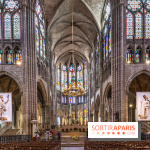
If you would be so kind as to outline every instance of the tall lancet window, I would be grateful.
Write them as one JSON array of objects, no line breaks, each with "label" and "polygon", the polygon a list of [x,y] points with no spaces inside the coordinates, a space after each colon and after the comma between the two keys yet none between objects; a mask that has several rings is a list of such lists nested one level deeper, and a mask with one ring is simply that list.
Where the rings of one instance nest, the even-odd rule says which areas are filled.
[{"label": "tall lancet window", "polygon": [[126,31],[127,39],[133,39],[134,23],[133,17],[132,13],[128,12],[130,13],[127,13],[126,18]]},{"label": "tall lancet window", "polygon": [[143,32],[142,34],[143,30],[142,26],[143,20],[142,22],[142,17],[141,13],[138,12],[135,16],[135,37],[136,39],[140,39],[143,38]]},{"label": "tall lancet window", "polygon": [[20,14],[19,13],[15,13],[13,17],[13,38],[16,39],[20,39],[21,35],[20,22]]},{"label": "tall lancet window", "polygon": [[35,11],[36,9],[35,20],[35,31],[36,35],[35,38],[36,36],[35,42],[36,40],[35,46],[36,44],[36,50],[39,56],[45,59],[46,58],[45,54],[46,56],[45,51],[45,23],[43,15],[43,12],[39,1],[37,1]]},{"label": "tall lancet window", "polygon": [[83,76],[82,67],[80,66],[78,66],[77,71],[77,86],[78,88],[81,87],[83,88]]},{"label": "tall lancet window", "polygon": [[11,31],[11,15],[8,13],[7,12],[4,16],[4,38],[7,39],[11,39],[12,36],[10,35],[12,34]]},{"label": "tall lancet window", "polygon": [[107,0],[104,7],[104,8],[102,20],[103,28],[103,60],[104,62],[108,60],[111,54],[111,9],[110,4]]}]

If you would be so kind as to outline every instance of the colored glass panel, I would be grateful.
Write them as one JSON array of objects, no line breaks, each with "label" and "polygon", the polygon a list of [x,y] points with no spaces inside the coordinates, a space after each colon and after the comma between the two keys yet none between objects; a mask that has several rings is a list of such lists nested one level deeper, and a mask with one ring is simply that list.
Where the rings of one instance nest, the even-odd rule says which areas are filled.
[{"label": "colored glass panel", "polygon": [[111,29],[110,27],[109,34],[109,52],[111,52]]},{"label": "colored glass panel", "polygon": [[150,13],[146,13],[145,18],[145,37],[146,39],[150,39]]},{"label": "colored glass panel", "polygon": [[136,13],[135,18],[135,38],[137,39],[141,39],[143,37],[142,32],[142,17],[141,13]]},{"label": "colored glass panel", "polygon": [[60,90],[60,70],[58,66],[57,71],[57,87],[56,85],[57,90]]},{"label": "colored glass panel", "polygon": [[45,58],[45,41],[43,37],[43,55]]},{"label": "colored glass panel", "polygon": [[140,55],[138,51],[136,49],[135,54],[136,58],[136,62],[139,63],[140,61]]},{"label": "colored glass panel", "polygon": [[38,29],[36,27],[36,50],[39,54],[39,38]]},{"label": "colored glass panel", "polygon": [[139,4],[141,4],[141,0],[127,0],[127,8],[130,10],[135,11],[140,10],[142,6]]},{"label": "colored glass panel", "polygon": [[75,73],[74,69],[73,64],[70,66],[69,79],[69,87],[75,88]]},{"label": "colored glass panel", "polygon": [[8,51],[7,56],[7,62],[8,64],[12,64],[13,62],[13,57],[12,59],[13,55],[12,57],[12,51]]},{"label": "colored glass panel", "polygon": [[43,56],[43,48],[42,39],[42,35],[40,33],[40,55]]},{"label": "colored glass panel", "polygon": [[65,78],[64,73],[64,71],[62,71],[61,78],[61,90],[64,91],[65,83],[64,76]]},{"label": "colored glass panel", "polygon": [[87,67],[87,63],[84,63],[84,84],[85,92],[88,88],[88,78]]},{"label": "colored glass panel", "polygon": [[126,57],[126,61],[127,63],[131,63],[133,60],[133,55],[132,51],[128,50],[127,49]]},{"label": "colored glass panel", "polygon": [[147,49],[145,52],[145,57],[146,63],[149,59],[149,57]]},{"label": "colored glass panel", "polygon": [[44,28],[42,24],[40,22],[40,30],[42,34],[43,37],[45,37]]},{"label": "colored glass panel", "polygon": [[73,102],[73,97],[69,97],[69,103],[72,104]]},{"label": "colored glass panel", "polygon": [[73,102],[71,103],[75,104],[76,102],[76,97],[73,97]]},{"label": "colored glass panel", "polygon": [[38,19],[36,15],[35,16],[35,25],[38,26]]},{"label": "colored glass panel", "polygon": [[146,3],[147,4],[146,7],[148,9],[150,9],[150,0],[147,0]]},{"label": "colored glass panel", "polygon": [[126,16],[126,31],[127,39],[133,39],[133,26],[134,24],[133,19],[133,15],[130,13],[129,12]]},{"label": "colored glass panel", "polygon": [[5,8],[7,11],[11,11],[18,10],[20,5],[18,1],[10,0],[6,0],[5,3]]},{"label": "colored glass panel", "polygon": [[2,51],[0,51],[0,64],[2,64]]},{"label": "colored glass panel", "polygon": [[110,5],[109,2],[106,6],[105,11],[105,21],[107,21],[110,15]]},{"label": "colored glass panel", "polygon": [[17,12],[13,17],[13,38],[16,39],[20,39],[21,35],[20,26],[20,16]]},{"label": "colored glass panel", "polygon": [[104,38],[103,45],[103,58],[105,61],[105,40]]},{"label": "colored glass panel", "polygon": [[81,66],[78,66],[77,71],[77,87],[83,87],[83,75]]},{"label": "colored glass panel", "polygon": [[9,13],[6,13],[4,17],[4,38],[7,39],[11,39],[11,17]]},{"label": "colored glass panel", "polygon": [[105,47],[106,53],[106,59],[108,56],[108,36],[106,36],[106,49]]},{"label": "colored glass panel", "polygon": [[0,40],[2,38],[1,31],[2,31],[1,28],[2,30],[1,26],[2,28],[1,23],[1,10],[0,13]]}]

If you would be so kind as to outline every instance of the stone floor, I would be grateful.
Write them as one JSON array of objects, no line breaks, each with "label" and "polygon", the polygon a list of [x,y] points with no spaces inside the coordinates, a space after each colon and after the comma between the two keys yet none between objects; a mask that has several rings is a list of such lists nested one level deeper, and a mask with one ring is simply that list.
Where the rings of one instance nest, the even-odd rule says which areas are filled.
[{"label": "stone floor", "polygon": [[61,150],[84,150],[84,147],[62,147]]}]

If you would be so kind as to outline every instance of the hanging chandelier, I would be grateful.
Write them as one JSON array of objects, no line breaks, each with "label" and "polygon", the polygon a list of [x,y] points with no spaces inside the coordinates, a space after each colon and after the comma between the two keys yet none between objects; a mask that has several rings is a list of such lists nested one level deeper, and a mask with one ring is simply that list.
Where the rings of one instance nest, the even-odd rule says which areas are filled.
[{"label": "hanging chandelier", "polygon": [[87,94],[86,93],[84,88],[80,87],[72,88],[74,87],[69,86],[69,88],[68,88],[63,91],[63,95],[66,96],[79,96]]},{"label": "hanging chandelier", "polygon": [[[79,84],[78,86],[78,82],[72,82],[70,85],[69,83],[69,87],[65,88],[62,92],[63,95],[66,96],[79,96],[87,94],[86,93],[85,89],[82,87],[81,88]],[[74,25],[73,10],[73,0],[72,1],[72,45],[74,45],[74,38],[73,40],[74,31],[73,26],[74,28],[73,23]],[[73,52],[72,55],[72,59],[73,63],[72,63],[74,67],[74,47],[72,47]],[[73,76],[73,71],[71,71],[71,72]]]}]

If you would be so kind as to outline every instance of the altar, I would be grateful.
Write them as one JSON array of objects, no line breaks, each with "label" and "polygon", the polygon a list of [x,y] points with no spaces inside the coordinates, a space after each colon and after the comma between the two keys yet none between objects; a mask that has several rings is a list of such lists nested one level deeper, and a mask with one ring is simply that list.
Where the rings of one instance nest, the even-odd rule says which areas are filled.
[{"label": "altar", "polygon": [[81,132],[87,132],[88,130],[88,125],[78,125],[74,124],[76,125],[64,125],[59,128],[61,132],[74,132],[72,131]]}]

